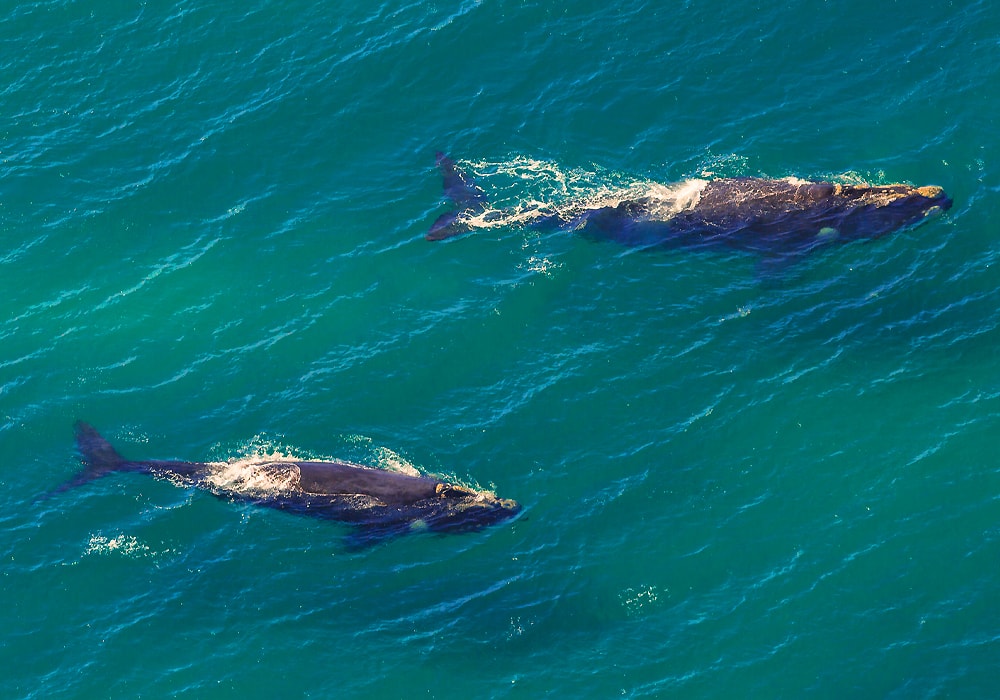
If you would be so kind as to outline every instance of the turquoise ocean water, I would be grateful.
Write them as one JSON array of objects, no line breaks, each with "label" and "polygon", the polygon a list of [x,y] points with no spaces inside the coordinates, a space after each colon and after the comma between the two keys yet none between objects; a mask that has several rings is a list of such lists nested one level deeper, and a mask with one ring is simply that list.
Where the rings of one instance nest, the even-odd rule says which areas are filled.
[{"label": "turquoise ocean water", "polygon": [[[0,18],[0,559],[0,695],[4,698],[734,698],[977,698],[994,696],[1000,664],[1000,148],[1000,14],[990,1],[734,3],[658,2],[181,2],[14,0]],[[913,230],[821,252],[777,279],[763,279],[748,255],[631,250],[565,233],[497,226],[439,244],[422,237],[442,208],[436,149],[479,173],[502,205],[518,205],[538,196],[715,175],[793,176],[942,185],[956,202],[950,212]],[[240,505],[137,475],[116,475],[45,501],[35,499],[77,471],[71,425],[89,420],[131,458],[230,459],[270,450],[442,474],[524,503],[520,519],[476,534],[407,537],[360,553],[344,548],[345,527]]]}]

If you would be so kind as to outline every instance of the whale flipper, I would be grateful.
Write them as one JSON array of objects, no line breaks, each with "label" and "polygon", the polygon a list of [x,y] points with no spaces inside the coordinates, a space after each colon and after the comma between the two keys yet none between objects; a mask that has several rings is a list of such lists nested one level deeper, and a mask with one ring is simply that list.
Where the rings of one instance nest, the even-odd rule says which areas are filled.
[{"label": "whale flipper", "polygon": [[469,231],[470,227],[462,221],[462,216],[472,216],[484,212],[487,205],[486,194],[471,178],[468,174],[459,168],[452,159],[439,151],[436,155],[436,163],[443,177],[443,189],[445,197],[452,203],[452,208],[437,218],[426,235],[427,240],[441,240]]}]

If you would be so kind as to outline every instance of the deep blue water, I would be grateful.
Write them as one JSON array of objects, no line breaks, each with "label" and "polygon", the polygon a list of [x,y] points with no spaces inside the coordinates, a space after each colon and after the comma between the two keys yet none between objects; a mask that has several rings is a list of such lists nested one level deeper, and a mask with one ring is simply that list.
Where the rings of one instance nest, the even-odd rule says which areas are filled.
[{"label": "deep blue water", "polygon": [[[1000,111],[1000,16],[990,3],[514,3],[88,3],[57,0],[14,3],[0,18],[0,277],[0,630],[0,695],[6,698],[539,697],[990,698],[1000,664],[1000,463],[995,442],[1000,419],[1000,256],[997,115]],[[956,203],[946,215],[889,237],[824,250],[776,279],[762,279],[752,255],[632,250],[563,232],[498,226],[438,244],[423,237],[444,206],[433,154],[442,149],[488,181],[498,204],[517,207],[540,197],[697,177],[754,175],[942,185]],[[520,519],[476,534],[407,537],[360,553],[344,548],[346,527],[241,505],[138,475],[116,475],[41,502],[36,499],[77,471],[72,422],[91,421],[128,457],[229,460],[269,451],[440,474],[522,502]]]}]

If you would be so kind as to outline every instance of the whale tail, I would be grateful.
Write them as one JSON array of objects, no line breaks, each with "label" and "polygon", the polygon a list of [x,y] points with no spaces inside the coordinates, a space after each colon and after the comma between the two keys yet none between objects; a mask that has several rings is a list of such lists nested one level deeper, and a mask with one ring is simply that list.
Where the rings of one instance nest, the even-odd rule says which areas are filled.
[{"label": "whale tail", "polygon": [[486,210],[487,202],[486,194],[472,179],[467,173],[460,169],[452,159],[439,151],[436,155],[436,164],[443,177],[444,195],[452,204],[451,209],[438,217],[432,225],[426,235],[427,240],[441,240],[470,231],[466,217],[481,213]]},{"label": "whale tail", "polygon": [[83,463],[83,468],[75,476],[41,498],[43,499],[87,483],[119,469],[126,462],[103,436],[98,433],[92,426],[82,421],[78,421],[75,425],[76,445]]}]

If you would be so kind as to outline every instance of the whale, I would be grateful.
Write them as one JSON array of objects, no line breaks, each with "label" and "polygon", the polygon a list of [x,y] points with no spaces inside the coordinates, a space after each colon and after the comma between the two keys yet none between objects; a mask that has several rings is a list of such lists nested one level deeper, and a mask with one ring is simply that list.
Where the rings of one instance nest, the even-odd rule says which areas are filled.
[{"label": "whale", "polygon": [[[873,239],[921,222],[952,207],[952,201],[941,187],[900,184],[877,185],[853,184],[786,178],[735,177],[710,180],[694,179],[668,186],[646,188],[647,192],[594,206],[541,207],[530,217],[519,217],[535,228],[577,231],[592,239],[611,240],[629,247],[673,247],[691,249],[726,249],[752,252],[764,256],[794,259],[819,248],[862,239]],[[494,221],[506,219],[503,212],[491,211],[484,189],[448,155],[438,152],[435,162],[443,178],[444,196],[450,207],[432,223],[424,237],[435,242],[463,234]]]},{"label": "whale", "polygon": [[348,523],[353,529],[344,542],[351,549],[361,549],[413,532],[455,533],[476,531],[511,519],[521,511],[521,505],[513,500],[499,498],[490,492],[476,490],[425,475],[412,475],[340,461],[288,461],[269,459],[234,462],[197,462],[162,460],[127,460],[90,424],[79,420],[75,425],[75,442],[83,467],[77,474],[44,497],[50,497],[116,472],[141,473],[168,480],[179,486],[202,489],[220,498],[314,518]]}]

